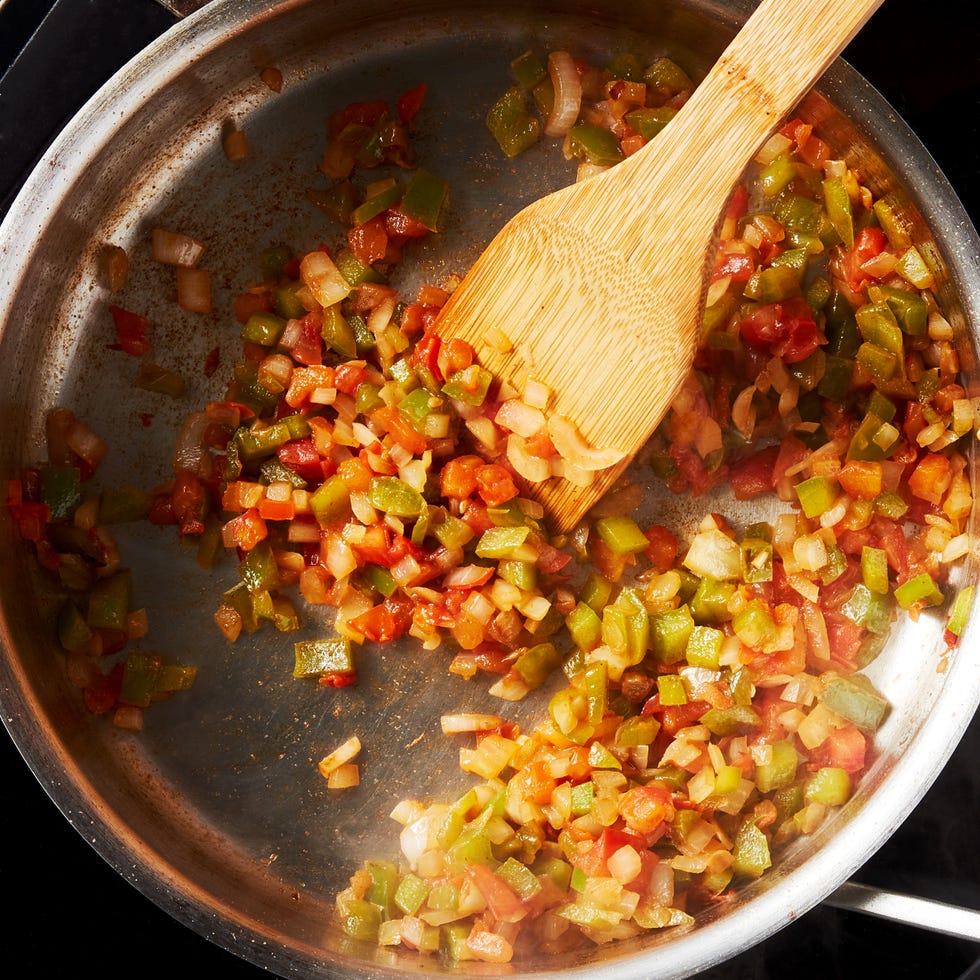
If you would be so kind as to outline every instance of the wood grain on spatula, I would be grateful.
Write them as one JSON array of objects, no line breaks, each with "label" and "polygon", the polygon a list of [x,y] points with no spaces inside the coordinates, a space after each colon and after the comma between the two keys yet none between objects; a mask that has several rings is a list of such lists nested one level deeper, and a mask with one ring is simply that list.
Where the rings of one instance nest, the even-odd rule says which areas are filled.
[{"label": "wood grain on spatula", "polygon": [[458,337],[472,343],[483,366],[522,392],[528,376],[544,383],[554,394],[548,411],[571,421],[590,446],[621,453],[621,461],[599,472],[587,487],[556,478],[526,488],[543,505],[555,530],[571,529],[621,474],[655,429],[690,369],[697,346],[708,252],[730,195],[752,157],[883,0],[764,0],[671,123],[650,144],[609,170],[540,199],[515,215],[493,240],[443,308],[435,328],[443,339]]}]

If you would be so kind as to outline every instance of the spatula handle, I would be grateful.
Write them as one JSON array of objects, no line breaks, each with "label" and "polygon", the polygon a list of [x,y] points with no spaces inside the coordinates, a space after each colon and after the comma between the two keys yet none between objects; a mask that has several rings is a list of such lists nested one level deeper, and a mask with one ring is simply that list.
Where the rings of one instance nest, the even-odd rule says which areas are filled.
[{"label": "spatula handle", "polygon": [[[683,160],[673,178],[690,184],[692,201],[701,203],[702,213],[718,202],[719,209],[747,162],[852,39],[884,0],[763,0],[692,95],[682,111],[649,147],[649,160],[642,160],[646,150],[625,162],[636,198],[642,200],[649,167],[655,166],[663,174],[671,173],[672,159]],[[701,147],[694,170],[690,169],[691,145]]]}]

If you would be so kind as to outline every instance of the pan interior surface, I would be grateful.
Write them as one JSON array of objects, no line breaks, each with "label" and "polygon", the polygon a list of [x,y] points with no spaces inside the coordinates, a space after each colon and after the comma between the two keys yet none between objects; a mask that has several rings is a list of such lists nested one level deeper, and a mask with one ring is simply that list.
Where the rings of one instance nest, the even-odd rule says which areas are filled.
[{"label": "pan interior surface", "polygon": [[[406,260],[400,290],[463,272],[501,225],[525,203],[573,179],[574,167],[548,142],[513,161],[504,160],[484,125],[486,109],[510,83],[509,61],[531,46],[541,52],[563,47],[599,61],[623,50],[674,57],[696,75],[708,69],[746,12],[743,5],[673,1],[593,11],[593,4],[291,3],[238,2],[215,2],[164,36],[101,91],[54,146],[9,214],[1,240],[0,471],[6,476],[43,457],[45,412],[67,405],[111,446],[99,478],[104,485],[158,486],[169,478],[175,436],[190,407],[221,398],[226,375],[207,378],[201,368],[213,348],[232,352],[239,341],[230,301],[258,278],[256,257],[266,246],[288,242],[300,253],[337,234],[305,192],[327,186],[317,167],[325,144],[324,118],[355,99],[388,99],[424,81],[428,89],[417,144],[421,164],[450,181],[451,205],[445,231]],[[295,639],[331,635],[331,617],[307,607],[300,636],[262,630],[229,646],[212,624],[218,594],[237,580],[231,563],[204,571],[171,527],[122,526],[116,536],[135,583],[134,606],[148,608],[153,649],[200,670],[193,690],[151,708],[144,731],[132,736],[87,713],[64,677],[51,626],[57,599],[3,513],[0,534],[8,559],[0,568],[4,660],[0,664],[4,722],[39,778],[72,823],[126,877],[174,916],[226,948],[283,976],[382,976],[440,971],[441,966],[357,944],[343,935],[333,910],[334,896],[365,857],[397,859],[397,828],[388,815],[400,798],[453,799],[461,790],[457,744],[441,735],[438,717],[447,710],[502,712],[482,681],[449,676],[445,650],[425,651],[408,642],[363,651],[359,685],[333,692],[291,677]],[[567,972],[620,978],[681,976],[717,962],[778,929],[824,897],[889,835],[922,795],[967,724],[980,696],[980,648],[972,623],[957,654],[942,660],[942,623],[927,615],[896,630],[872,674],[895,707],[879,736],[879,755],[853,801],[813,837],[790,845],[774,872],[684,934],[661,933],[558,959],[518,961],[505,969],[512,976]],[[134,389],[135,361],[112,349],[111,299],[99,283],[99,255],[106,242],[126,248],[133,268],[120,305],[140,310],[153,324],[154,357],[189,382],[181,401]],[[888,188],[907,154],[863,138],[833,112],[837,104],[869,124],[882,102],[845,67],[834,67],[812,108],[845,152],[867,154],[867,169]],[[171,279],[149,260],[148,235],[156,225],[200,237],[215,287],[215,315],[197,316],[177,309]],[[980,283],[967,257],[976,233],[960,228],[934,252],[948,284],[941,291],[972,366],[972,342],[966,335]],[[318,759],[355,733],[364,745],[359,789],[330,794],[315,767]],[[706,511],[734,512],[727,494],[692,501],[673,498],[640,471],[659,521],[690,530]],[[231,123],[245,130],[253,154],[235,165],[222,154],[220,134]],[[915,201],[935,227],[957,209],[950,191]],[[535,696],[506,707],[507,718],[530,727],[546,702]],[[265,64],[283,71],[284,89],[273,94],[258,77]]]}]

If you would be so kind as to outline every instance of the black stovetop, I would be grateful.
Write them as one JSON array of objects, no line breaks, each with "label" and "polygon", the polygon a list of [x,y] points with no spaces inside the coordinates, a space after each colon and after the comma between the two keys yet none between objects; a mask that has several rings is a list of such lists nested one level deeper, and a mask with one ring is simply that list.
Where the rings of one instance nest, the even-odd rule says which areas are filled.
[{"label": "black stovetop", "polygon": [[[155,978],[187,973],[251,980],[268,974],[218,948],[170,918],[129,885],[84,842],[51,803],[6,737],[0,737],[0,886],[5,899],[3,929],[8,956],[19,948],[32,975],[57,978],[87,971]],[[0,115],[0,217],[44,147],[81,104],[112,72],[173,23],[173,17],[153,0],[0,0]],[[930,7],[915,0],[888,0],[844,56],[879,89],[932,153],[974,219],[980,226],[980,169],[976,152],[980,133],[980,5],[968,1],[955,16],[944,4],[937,24],[929,20]],[[929,977],[933,980],[980,980],[980,945],[822,905],[762,944],[701,976],[699,980],[737,980]],[[856,876],[864,883],[980,909],[980,719],[978,715],[945,770],[903,826]],[[36,31],[47,14],[46,30]]]}]

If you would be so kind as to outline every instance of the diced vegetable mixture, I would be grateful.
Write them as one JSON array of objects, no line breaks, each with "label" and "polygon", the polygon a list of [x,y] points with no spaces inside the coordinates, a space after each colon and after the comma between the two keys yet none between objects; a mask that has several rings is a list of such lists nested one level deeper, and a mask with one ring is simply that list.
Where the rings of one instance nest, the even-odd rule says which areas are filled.
[{"label": "diced vegetable mixture", "polygon": [[[549,410],[551,391],[532,378],[524,391],[509,390],[480,365],[469,344],[439,338],[437,317],[457,280],[428,285],[405,298],[390,284],[390,272],[439,227],[450,188],[417,162],[411,136],[426,93],[421,85],[398,100],[354,103],[330,117],[321,169],[328,183],[308,196],[344,230],[339,244],[299,253],[282,244],[263,251],[255,285],[234,302],[243,346],[223,397],[190,413],[177,438],[173,480],[157,490],[85,492],[106,445],[64,408],[50,413],[48,461],[8,483],[8,505],[19,529],[69,594],[57,627],[70,672],[91,708],[137,728],[149,703],[189,685],[194,674],[141,649],[110,658],[146,632],[145,615],[129,609],[130,583],[107,528],[124,519],[173,524],[206,567],[231,554],[241,577],[216,603],[215,625],[229,641],[260,629],[299,630],[303,603],[336,609],[336,634],[295,642],[295,675],[335,689],[357,682],[359,647],[409,637],[461,678],[488,677],[500,714],[445,713],[445,737],[463,737],[459,799],[397,803],[401,860],[368,860],[336,900],[343,927],[353,938],[457,960],[509,961],[524,946],[541,953],[689,923],[699,910],[768,870],[780,846],[814,829],[849,796],[874,756],[874,736],[890,707],[861,670],[879,655],[895,618],[942,606],[948,647],[955,646],[973,599],[972,586],[953,594],[947,574],[971,547],[966,523],[973,504],[966,454],[980,406],[963,388],[953,331],[935,302],[931,272],[885,197],[878,199],[807,123],[792,118],[766,143],[724,218],[710,273],[700,350],[691,374],[635,469],[695,498],[725,484],[739,501],[772,495],[784,504],[773,521],[742,526],[709,512],[690,536],[641,517],[642,485],[623,481],[570,535],[551,535],[532,485],[559,477],[585,482],[610,461]],[[544,61],[530,51],[512,62],[514,83],[488,111],[487,126],[507,158],[552,138],[586,178],[644,147],[682,107],[694,86],[677,63],[624,56],[603,67],[554,51]],[[140,386],[180,397],[180,379],[147,363],[147,322],[116,305],[110,310],[120,351],[143,359]],[[331,787],[354,790],[361,743],[354,734],[320,763]],[[202,244],[171,232],[154,237],[157,262],[197,271]],[[527,732],[507,721],[506,706],[542,688],[541,720]],[[211,309],[207,280],[185,278],[185,309]]]}]

